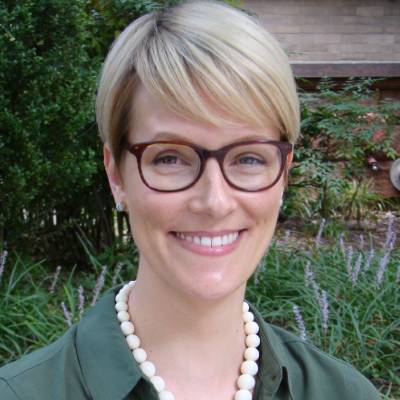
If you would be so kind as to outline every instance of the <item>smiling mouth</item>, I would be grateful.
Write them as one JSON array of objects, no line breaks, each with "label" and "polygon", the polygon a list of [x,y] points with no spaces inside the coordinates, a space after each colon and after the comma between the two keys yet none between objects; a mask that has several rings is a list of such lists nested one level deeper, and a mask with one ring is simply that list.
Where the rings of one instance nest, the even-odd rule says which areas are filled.
[{"label": "smiling mouth", "polygon": [[244,230],[234,231],[221,235],[212,235],[212,236],[196,234],[194,233],[172,232],[173,235],[182,240],[207,248],[221,248],[232,244],[237,241],[240,235]]}]

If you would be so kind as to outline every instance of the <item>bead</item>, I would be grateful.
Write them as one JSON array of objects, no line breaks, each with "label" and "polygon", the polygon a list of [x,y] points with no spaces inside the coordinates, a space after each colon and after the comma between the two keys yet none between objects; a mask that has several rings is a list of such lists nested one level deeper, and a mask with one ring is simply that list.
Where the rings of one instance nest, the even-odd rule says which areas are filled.
[{"label": "bead", "polygon": [[246,345],[249,347],[258,347],[260,344],[260,340],[259,336],[254,334],[251,334],[246,337]]},{"label": "bead", "polygon": [[159,399],[162,400],[175,400],[174,396],[171,392],[164,390],[159,393]]},{"label": "bead", "polygon": [[123,333],[126,336],[130,334],[134,333],[134,328],[133,324],[129,321],[123,321],[120,326]]},{"label": "bead", "polygon": [[[165,389],[165,382],[161,377],[156,375],[156,366],[151,362],[147,360],[147,352],[142,348],[140,348],[140,340],[138,336],[133,334],[135,330],[133,324],[130,320],[127,301],[129,296],[129,293],[136,281],[129,281],[119,292],[115,298],[116,301],[115,308],[117,312],[117,317],[120,322],[121,330],[126,337],[128,347],[132,350],[132,354],[136,362],[138,363],[143,375],[147,377],[153,385],[155,389],[159,394],[159,400],[175,400],[174,394]],[[259,351],[255,348],[260,345],[260,339],[258,335],[259,329],[259,325],[255,322],[253,313],[249,311],[249,305],[243,301],[242,308],[243,314],[244,328],[246,335],[246,343],[247,347],[244,353],[244,360],[240,368],[242,373],[237,380],[237,385],[239,389],[234,396],[234,400],[252,400],[252,394],[251,390],[255,387],[255,377],[258,371],[258,366],[256,362],[260,356]]]},{"label": "bead", "polygon": [[245,350],[244,355],[245,360],[257,361],[259,357],[259,351],[254,347],[249,347]]},{"label": "bead", "polygon": [[126,302],[128,298],[128,297],[127,293],[123,292],[120,291],[116,296],[116,302],[122,302],[126,303]]},{"label": "bead", "polygon": [[250,321],[252,322],[247,322],[245,325],[245,331],[247,335],[252,334],[257,334],[259,331],[259,325],[254,321]]},{"label": "bead", "polygon": [[134,358],[139,364],[147,360],[147,354],[145,350],[141,348],[138,348],[132,351],[132,353]]},{"label": "bead", "polygon": [[128,306],[126,302],[117,302],[115,306],[115,308],[117,312],[122,311],[126,311],[128,310]]},{"label": "bead", "polygon": [[125,284],[121,290],[121,292],[127,296],[128,299],[129,295],[129,292],[130,288],[128,284],[126,284],[126,286]]},{"label": "bead", "polygon": [[237,391],[235,395],[234,400],[252,400],[252,395],[250,391],[241,389],[243,390],[241,390]]},{"label": "bead", "polygon": [[149,361],[145,361],[140,364],[140,369],[142,370],[143,374],[149,378],[153,377],[155,375],[156,369],[154,364]]},{"label": "bead", "polygon": [[245,323],[250,322],[254,320],[254,314],[248,311],[243,313],[243,319]]},{"label": "bead", "polygon": [[255,361],[247,360],[248,361],[244,361],[241,365],[241,372],[244,374],[248,374],[254,376],[257,374],[258,370],[258,366],[256,362]]},{"label": "bead", "polygon": [[160,392],[164,390],[165,388],[165,383],[163,379],[159,376],[154,376],[150,378],[150,380],[153,385],[157,391],[158,392]]},{"label": "bead", "polygon": [[119,311],[117,315],[117,317],[120,322],[129,321],[130,317],[127,311]]},{"label": "bead", "polygon": [[255,384],[255,378],[252,376],[248,374],[244,374],[240,375],[237,381],[237,386],[238,384],[239,389],[250,390],[254,388]]},{"label": "bead", "polygon": [[127,336],[126,335],[126,340],[128,345],[131,350],[133,350],[139,347],[140,345],[140,340],[138,336],[131,334]]}]

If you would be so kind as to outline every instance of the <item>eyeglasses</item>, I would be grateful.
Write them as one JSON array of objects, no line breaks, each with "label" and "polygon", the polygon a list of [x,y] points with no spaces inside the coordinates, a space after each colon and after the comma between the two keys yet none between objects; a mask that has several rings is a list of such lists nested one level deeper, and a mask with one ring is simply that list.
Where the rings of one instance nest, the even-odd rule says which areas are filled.
[{"label": "eyeglasses", "polygon": [[145,185],[153,190],[161,192],[174,192],[186,190],[194,185],[200,178],[204,170],[206,161],[210,158],[215,158],[218,162],[226,182],[232,187],[238,190],[248,192],[256,192],[268,189],[275,185],[279,180],[285,168],[287,157],[293,150],[293,145],[287,142],[266,140],[235,142],[216,150],[209,150],[187,142],[165,141],[158,141],[134,144],[126,143],[125,148],[136,157],[141,178]]}]

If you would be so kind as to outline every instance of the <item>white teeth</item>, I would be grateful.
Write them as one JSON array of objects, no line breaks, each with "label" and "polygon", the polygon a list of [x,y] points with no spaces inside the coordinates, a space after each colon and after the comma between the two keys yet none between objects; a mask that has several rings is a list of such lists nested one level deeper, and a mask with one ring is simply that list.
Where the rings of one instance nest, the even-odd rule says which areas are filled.
[{"label": "white teeth", "polygon": [[206,247],[219,247],[227,245],[232,243],[239,237],[239,232],[236,232],[221,236],[208,237],[206,236],[198,237],[200,236],[191,236],[176,232],[176,236],[182,239],[193,243],[199,245]]},{"label": "white teeth", "polygon": [[212,239],[209,237],[201,237],[201,244],[200,242],[201,246],[203,246],[210,247],[212,243]]},{"label": "white teeth", "polygon": [[218,236],[217,237],[213,237],[212,240],[212,244],[211,242],[212,247],[214,247],[221,246],[222,244],[222,237]]}]

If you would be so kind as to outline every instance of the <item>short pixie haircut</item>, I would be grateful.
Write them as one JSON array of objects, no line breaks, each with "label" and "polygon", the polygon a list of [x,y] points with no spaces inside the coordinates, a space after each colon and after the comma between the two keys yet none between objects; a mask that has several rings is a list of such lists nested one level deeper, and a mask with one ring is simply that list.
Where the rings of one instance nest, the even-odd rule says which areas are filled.
[{"label": "short pixie haircut", "polygon": [[224,124],[244,124],[254,128],[273,127],[281,133],[281,138],[294,144],[299,134],[299,107],[296,87],[287,56],[278,43],[254,18],[242,11],[218,1],[207,0],[183,1],[175,6],[144,15],[133,22],[122,32],[114,43],[103,66],[97,96],[97,120],[102,141],[109,143],[117,168],[121,162],[124,143],[132,126],[132,114],[135,89],[139,81],[152,94],[178,115],[199,122],[206,122],[218,127]]}]

